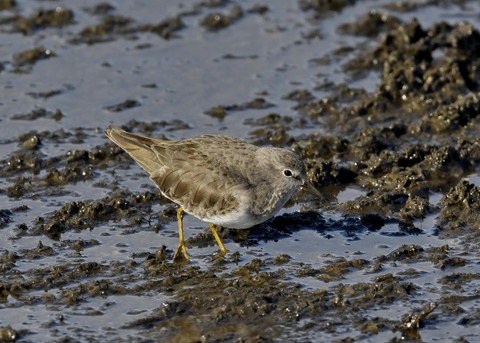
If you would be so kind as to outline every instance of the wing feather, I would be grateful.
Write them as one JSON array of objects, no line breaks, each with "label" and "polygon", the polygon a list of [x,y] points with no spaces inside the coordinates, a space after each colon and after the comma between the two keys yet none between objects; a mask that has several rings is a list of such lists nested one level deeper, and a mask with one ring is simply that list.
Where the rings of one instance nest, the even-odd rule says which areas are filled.
[{"label": "wing feather", "polygon": [[123,149],[145,170],[149,173],[151,179],[165,196],[181,206],[187,211],[199,217],[210,217],[228,212],[239,206],[239,199],[242,192],[249,191],[250,185],[248,176],[249,168],[245,165],[238,165],[250,159],[238,159],[238,157],[252,152],[256,147],[251,146],[245,149],[248,144],[240,140],[224,136],[213,136],[205,135],[179,141],[170,141],[146,137],[127,132],[121,129],[111,127],[105,133],[109,138]]}]

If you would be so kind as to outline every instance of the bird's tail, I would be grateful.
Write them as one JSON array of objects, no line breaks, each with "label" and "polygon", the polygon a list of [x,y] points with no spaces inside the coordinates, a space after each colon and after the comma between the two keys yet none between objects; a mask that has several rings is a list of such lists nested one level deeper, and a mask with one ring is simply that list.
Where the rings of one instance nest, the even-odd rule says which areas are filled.
[{"label": "bird's tail", "polygon": [[151,138],[131,133],[117,127],[111,126],[105,131],[107,137],[125,151],[146,171],[150,174],[163,167],[155,152],[151,147],[164,141],[159,139]]}]

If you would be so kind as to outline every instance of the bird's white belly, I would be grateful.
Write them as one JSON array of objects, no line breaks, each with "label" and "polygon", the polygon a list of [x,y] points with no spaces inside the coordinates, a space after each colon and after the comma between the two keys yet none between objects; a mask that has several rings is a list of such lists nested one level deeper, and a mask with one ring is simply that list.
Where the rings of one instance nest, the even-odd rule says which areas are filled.
[{"label": "bird's white belly", "polygon": [[252,215],[249,211],[241,209],[242,210],[233,211],[229,213],[222,215],[215,216],[211,216],[200,218],[201,220],[220,226],[228,228],[239,229],[244,229],[249,228],[260,223],[264,221],[269,218],[266,218]]},{"label": "bird's white belly", "polygon": [[239,197],[241,206],[240,206],[235,210],[225,214],[213,216],[206,216],[200,219],[210,223],[228,228],[239,229],[245,229],[261,223],[271,218],[282,208],[295,191],[293,190],[276,201],[275,202],[275,206],[265,213],[261,215],[252,214],[250,199],[248,196]]}]

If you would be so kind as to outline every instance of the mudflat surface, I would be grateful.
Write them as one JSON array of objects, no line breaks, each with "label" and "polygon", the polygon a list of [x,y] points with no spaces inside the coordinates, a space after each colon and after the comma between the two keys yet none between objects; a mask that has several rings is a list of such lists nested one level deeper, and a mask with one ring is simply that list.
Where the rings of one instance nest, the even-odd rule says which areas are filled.
[{"label": "mudflat surface", "polygon": [[[480,127],[479,122],[480,6],[477,1],[196,1],[6,1],[0,1],[0,300],[0,341],[35,342],[262,342],[281,341],[314,342],[479,341],[480,316]],[[221,229],[220,234],[230,254],[221,259],[206,224],[188,215],[185,220],[191,263],[172,263],[172,256],[178,241],[175,205],[160,196],[146,174],[102,133],[111,123],[137,133],[175,140],[209,132],[235,136],[256,144],[291,148],[306,159],[310,179],[325,196],[323,201],[299,192],[278,216],[250,230]]]}]

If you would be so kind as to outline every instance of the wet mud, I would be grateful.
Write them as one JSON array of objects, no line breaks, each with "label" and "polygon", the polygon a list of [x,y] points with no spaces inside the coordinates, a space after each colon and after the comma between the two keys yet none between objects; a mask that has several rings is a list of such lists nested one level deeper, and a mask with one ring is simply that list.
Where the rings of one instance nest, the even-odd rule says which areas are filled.
[{"label": "wet mud", "polygon": [[[91,234],[115,226],[132,241],[141,232],[159,233],[176,227],[176,206],[162,197],[142,172],[133,175],[143,190],[129,190],[124,183],[135,164],[122,150],[105,140],[102,128],[80,127],[75,129],[35,130],[35,121],[61,122],[69,108],[36,108],[28,112],[11,112],[2,121],[18,121],[24,128],[13,137],[2,139],[1,144],[14,147],[0,163],[2,205],[0,212],[0,232],[6,237],[0,251],[0,341],[13,342],[49,341],[37,332],[49,332],[56,341],[220,342],[323,341],[422,341],[422,335],[432,338],[437,327],[451,325],[450,340],[476,341],[475,327],[480,321],[478,252],[480,245],[480,188],[468,177],[478,172],[480,159],[480,75],[480,23],[438,21],[426,26],[416,19],[404,19],[403,13],[419,10],[416,2],[379,5],[377,12],[361,13],[358,20],[337,26],[339,35],[368,37],[370,45],[345,46],[315,64],[334,64],[335,54],[347,54],[346,63],[335,65],[351,81],[334,85],[327,80],[311,89],[301,87],[279,96],[293,107],[293,115],[284,113],[266,94],[232,103],[220,103],[197,113],[217,123],[237,115],[255,144],[289,147],[305,158],[310,179],[325,196],[321,200],[301,191],[289,203],[300,210],[285,213],[249,230],[220,229],[222,241],[236,243],[226,257],[216,255],[213,238],[206,225],[186,240],[189,248],[210,249],[191,263],[173,263],[174,245],[163,245],[161,240],[149,243],[156,248],[132,251],[128,245],[116,244],[125,254],[108,260],[87,258],[89,250],[102,249],[102,236]],[[216,34],[230,29],[252,16],[273,16],[269,3],[248,6],[228,1],[199,2],[158,23],[145,23],[117,14],[115,4],[106,2],[84,7],[82,14],[98,18],[98,24],[85,24],[66,40],[67,46],[100,45],[149,33],[167,39],[179,39],[188,32],[184,22],[194,17],[200,29]],[[1,35],[21,34],[28,37],[48,29],[66,30],[77,21],[75,10],[60,6],[35,10],[27,17],[16,12],[21,1],[1,1]],[[165,120],[136,119],[117,124],[128,130],[163,138],[180,130],[183,136],[201,134],[187,119]],[[346,242],[362,241],[376,235],[395,239],[396,245],[381,247],[385,253],[326,254],[323,247],[338,234]],[[355,6],[356,1],[301,1],[294,8],[305,18],[304,26],[312,32],[320,20],[341,14],[345,7]],[[2,62],[3,73],[30,74],[42,60],[56,58],[57,53],[43,46],[11,54],[12,60]],[[135,319],[103,323],[101,316],[127,296],[149,299],[162,295],[166,299],[147,311],[135,306]],[[306,230],[318,234],[318,243],[303,245],[319,258],[315,263],[267,248],[278,242],[287,242]],[[40,306],[57,314],[41,319],[38,327],[17,326],[6,318],[11,312]],[[112,115],[142,107],[142,102],[133,97],[102,107]],[[75,88],[75,84],[30,96],[39,98],[60,97]],[[92,199],[82,197],[76,186],[85,184],[104,192]],[[374,90],[353,87],[358,80],[378,77]],[[59,198],[56,208],[39,213],[34,204]],[[347,189],[361,189],[361,195],[339,203],[338,196]],[[67,319],[76,312],[92,319],[88,326]],[[425,7],[456,6],[457,1],[432,1]],[[242,113],[251,109],[265,111],[258,118],[247,118]],[[416,238],[435,236],[435,244],[414,243]],[[8,246],[28,239],[37,243],[34,247]],[[61,145],[82,145],[81,149],[54,150]],[[299,36],[299,44],[307,44],[312,35]],[[157,89],[156,85],[145,82],[144,88]],[[329,95],[318,97],[318,90],[326,91]],[[97,317],[102,330],[95,327]]]}]

